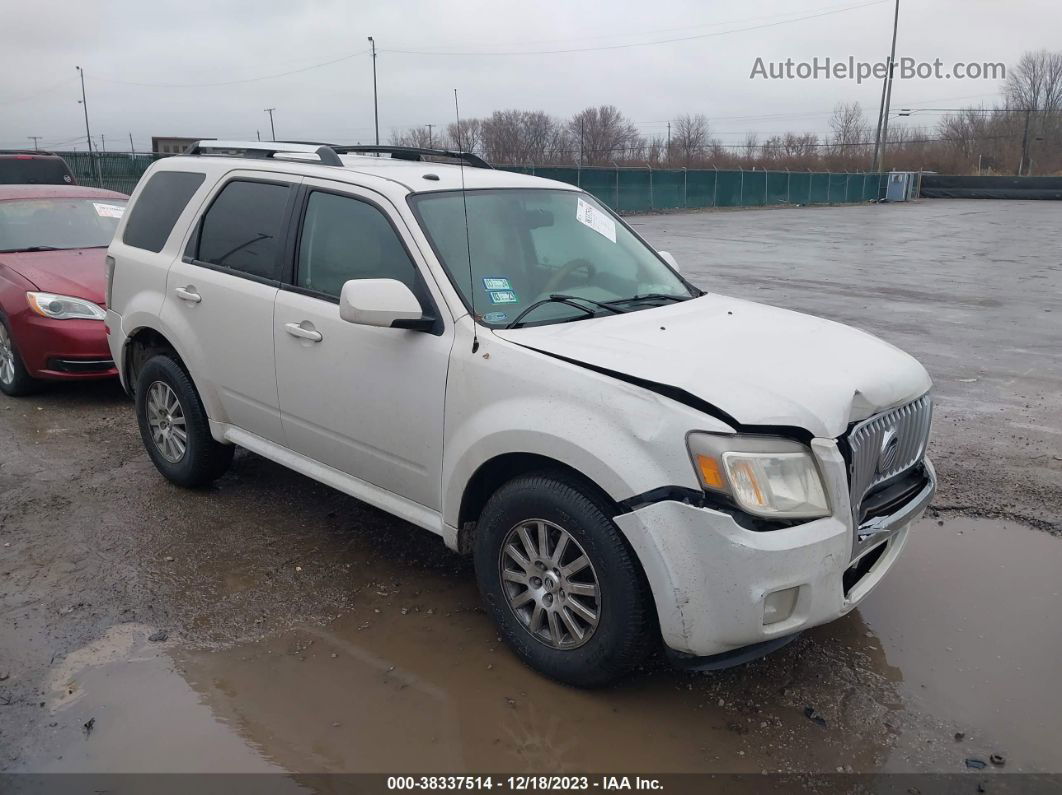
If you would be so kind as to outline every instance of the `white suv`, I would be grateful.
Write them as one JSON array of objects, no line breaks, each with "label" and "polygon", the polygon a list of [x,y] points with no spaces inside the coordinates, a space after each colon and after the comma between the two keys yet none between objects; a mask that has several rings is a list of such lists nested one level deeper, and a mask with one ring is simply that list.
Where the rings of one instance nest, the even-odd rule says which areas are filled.
[{"label": "white suv", "polygon": [[681,277],[670,254],[656,251],[594,197],[569,185],[492,169],[477,158],[409,149],[202,141],[190,154],[157,161],[139,183],[109,251],[108,333],[113,357],[134,400],[144,446],[163,476],[183,486],[200,486],[223,474],[237,444],[442,536],[449,548],[472,555],[483,600],[507,642],[528,664],[557,679],[586,687],[613,681],[662,644],[675,663],[700,668],[727,666],[779,647],[801,630],[845,615],[875,586],[901,553],[909,527],[935,493],[935,475],[925,453],[931,420],[930,379],[918,361],[868,334],[830,321],[702,291]]}]

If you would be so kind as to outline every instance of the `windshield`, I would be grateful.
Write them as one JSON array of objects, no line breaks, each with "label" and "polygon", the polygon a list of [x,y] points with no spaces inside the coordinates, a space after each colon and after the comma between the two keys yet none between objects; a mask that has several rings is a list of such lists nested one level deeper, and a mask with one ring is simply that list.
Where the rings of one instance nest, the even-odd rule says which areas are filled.
[{"label": "windshield", "polygon": [[127,204],[124,199],[45,198],[36,199],[0,201],[0,251],[15,251],[104,247],[109,245]]},{"label": "windshield", "polygon": [[[647,246],[590,195],[574,191],[545,189],[468,190],[448,191],[416,195],[409,199],[437,254],[466,303],[484,324],[494,327],[555,323],[640,309],[693,297],[696,293]],[[464,200],[467,204],[468,228],[466,237]]]}]

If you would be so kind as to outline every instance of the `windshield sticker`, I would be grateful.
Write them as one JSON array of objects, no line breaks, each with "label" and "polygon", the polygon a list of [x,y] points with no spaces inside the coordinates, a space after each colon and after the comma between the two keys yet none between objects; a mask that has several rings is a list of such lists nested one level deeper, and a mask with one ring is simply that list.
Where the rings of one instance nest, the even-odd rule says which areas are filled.
[{"label": "windshield sticker", "polygon": [[577,203],[576,219],[580,222],[607,238],[612,242],[616,243],[616,225],[614,220],[579,197]]},{"label": "windshield sticker", "polygon": [[508,321],[508,314],[504,312],[490,312],[483,315],[483,320],[488,323],[502,323]]},{"label": "windshield sticker", "polygon": [[500,290],[496,291],[490,291],[488,294],[491,303],[496,304],[513,304],[518,303],[518,299],[514,291],[510,290]]},{"label": "windshield sticker", "polygon": [[483,280],[484,288],[489,291],[494,290],[508,290],[512,289],[509,280],[503,277],[484,277]]},{"label": "windshield sticker", "polygon": [[117,205],[93,202],[93,205],[98,216],[108,218],[114,218],[119,219],[123,217],[125,207]]}]

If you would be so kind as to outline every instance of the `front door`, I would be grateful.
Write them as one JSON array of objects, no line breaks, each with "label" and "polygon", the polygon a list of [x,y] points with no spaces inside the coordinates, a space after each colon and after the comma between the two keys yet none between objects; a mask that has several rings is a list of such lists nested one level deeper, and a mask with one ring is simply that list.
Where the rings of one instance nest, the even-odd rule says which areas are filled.
[{"label": "front door", "polygon": [[307,183],[292,284],[280,291],[276,299],[274,329],[278,392],[287,444],[292,450],[434,510],[439,510],[445,386],[453,328],[440,320],[434,333],[356,325],[340,319],[338,297],[345,281],[363,278],[395,278],[410,286],[429,314],[437,304],[419,268],[415,246],[401,220],[383,197],[347,186],[334,188]]}]

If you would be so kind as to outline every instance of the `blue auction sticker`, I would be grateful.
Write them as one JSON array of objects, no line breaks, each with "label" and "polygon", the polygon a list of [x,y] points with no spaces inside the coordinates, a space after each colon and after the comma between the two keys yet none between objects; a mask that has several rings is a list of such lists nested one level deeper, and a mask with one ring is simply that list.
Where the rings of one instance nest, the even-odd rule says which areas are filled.
[{"label": "blue auction sticker", "polygon": [[498,290],[511,290],[512,288],[508,279],[503,277],[498,277],[484,277],[483,280],[484,288],[489,291]]},{"label": "blue auction sticker", "polygon": [[494,324],[506,322],[508,319],[508,314],[504,312],[490,312],[483,315],[483,318],[485,322]]},{"label": "blue auction sticker", "polygon": [[518,299],[514,291],[510,290],[498,290],[494,291],[487,293],[492,304],[513,304],[518,303]]}]

